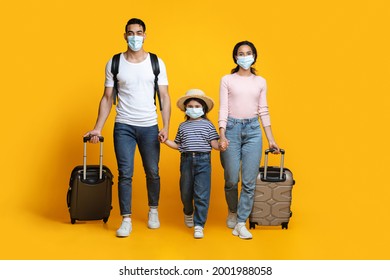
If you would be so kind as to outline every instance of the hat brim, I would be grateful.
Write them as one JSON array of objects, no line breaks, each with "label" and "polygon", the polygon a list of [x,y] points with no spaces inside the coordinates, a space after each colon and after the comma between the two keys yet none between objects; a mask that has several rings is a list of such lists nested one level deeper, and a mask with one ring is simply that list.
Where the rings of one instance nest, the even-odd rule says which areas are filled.
[{"label": "hat brim", "polygon": [[210,98],[206,96],[200,95],[190,95],[192,96],[187,95],[179,98],[177,102],[177,106],[180,110],[184,111],[186,110],[184,104],[186,100],[195,98],[203,100],[206,104],[208,108],[208,110],[207,112],[211,111],[211,110],[214,106],[214,101]]}]

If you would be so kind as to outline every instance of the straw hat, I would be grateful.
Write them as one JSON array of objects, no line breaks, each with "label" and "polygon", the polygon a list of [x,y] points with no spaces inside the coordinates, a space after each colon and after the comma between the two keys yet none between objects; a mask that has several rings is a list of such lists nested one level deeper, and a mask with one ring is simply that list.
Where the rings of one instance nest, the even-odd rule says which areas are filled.
[{"label": "straw hat", "polygon": [[185,101],[191,98],[195,98],[203,100],[206,104],[208,108],[208,110],[207,112],[211,111],[214,105],[214,101],[211,98],[207,97],[203,91],[199,89],[191,89],[187,91],[185,95],[179,98],[177,102],[177,106],[183,111],[187,110],[186,109],[184,105]]}]

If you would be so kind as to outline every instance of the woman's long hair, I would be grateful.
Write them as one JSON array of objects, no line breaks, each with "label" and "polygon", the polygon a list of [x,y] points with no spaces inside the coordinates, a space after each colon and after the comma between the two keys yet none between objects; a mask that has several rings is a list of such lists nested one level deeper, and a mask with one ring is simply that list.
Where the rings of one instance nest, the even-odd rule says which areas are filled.
[{"label": "woman's long hair", "polygon": [[[238,51],[238,50],[242,45],[246,45],[250,47],[252,51],[254,57],[254,61],[252,65],[256,63],[257,57],[257,52],[256,48],[253,43],[252,43],[248,41],[243,41],[236,44],[233,50],[233,60],[235,64],[237,64],[237,60],[236,58]],[[231,70],[231,74],[238,72],[240,67],[238,64],[234,69]],[[251,73],[255,75],[256,75],[256,70],[255,68],[251,66],[250,69]]]}]

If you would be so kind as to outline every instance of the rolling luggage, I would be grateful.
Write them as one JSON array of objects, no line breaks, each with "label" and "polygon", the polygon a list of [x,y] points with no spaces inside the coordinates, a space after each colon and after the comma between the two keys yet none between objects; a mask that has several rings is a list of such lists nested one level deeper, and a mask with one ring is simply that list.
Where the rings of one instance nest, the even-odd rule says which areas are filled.
[{"label": "rolling luggage", "polygon": [[280,149],[281,158],[280,162],[280,166],[268,166],[268,154],[274,150],[268,149],[265,152],[265,158],[264,167],[260,167],[258,176],[256,182],[253,207],[249,219],[250,228],[253,229],[256,225],[269,226],[277,226],[281,225],[283,229],[287,229],[290,218],[292,215],[291,209],[292,189],[295,182],[291,171],[283,166],[285,151]]},{"label": "rolling luggage", "polygon": [[102,219],[105,224],[108,220],[111,209],[113,176],[109,168],[102,164],[103,156],[103,146],[104,138],[99,136],[100,152],[99,165],[86,165],[87,156],[86,152],[87,148],[87,143],[90,139],[90,137],[83,137],[84,147],[83,165],[77,166],[72,171],[69,184],[69,188],[67,194],[67,205],[70,213],[71,223],[74,224],[78,220],[98,220]]}]

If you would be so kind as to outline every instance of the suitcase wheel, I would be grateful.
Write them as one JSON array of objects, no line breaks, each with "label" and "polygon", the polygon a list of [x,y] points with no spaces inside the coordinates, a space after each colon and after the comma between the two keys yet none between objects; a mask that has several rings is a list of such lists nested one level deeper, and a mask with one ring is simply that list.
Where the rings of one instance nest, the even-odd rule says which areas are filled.
[{"label": "suitcase wheel", "polygon": [[103,219],[103,222],[106,223],[107,223],[107,222],[109,218],[110,217],[107,217]]},{"label": "suitcase wheel", "polygon": [[72,218],[71,220],[71,224],[75,224],[76,221],[77,220]]},{"label": "suitcase wheel", "polygon": [[249,223],[250,227],[248,228],[252,229],[256,229],[255,228],[258,223],[254,222],[251,222]]},{"label": "suitcase wheel", "polygon": [[288,229],[288,222],[283,222],[282,224],[281,222],[282,229]]}]

